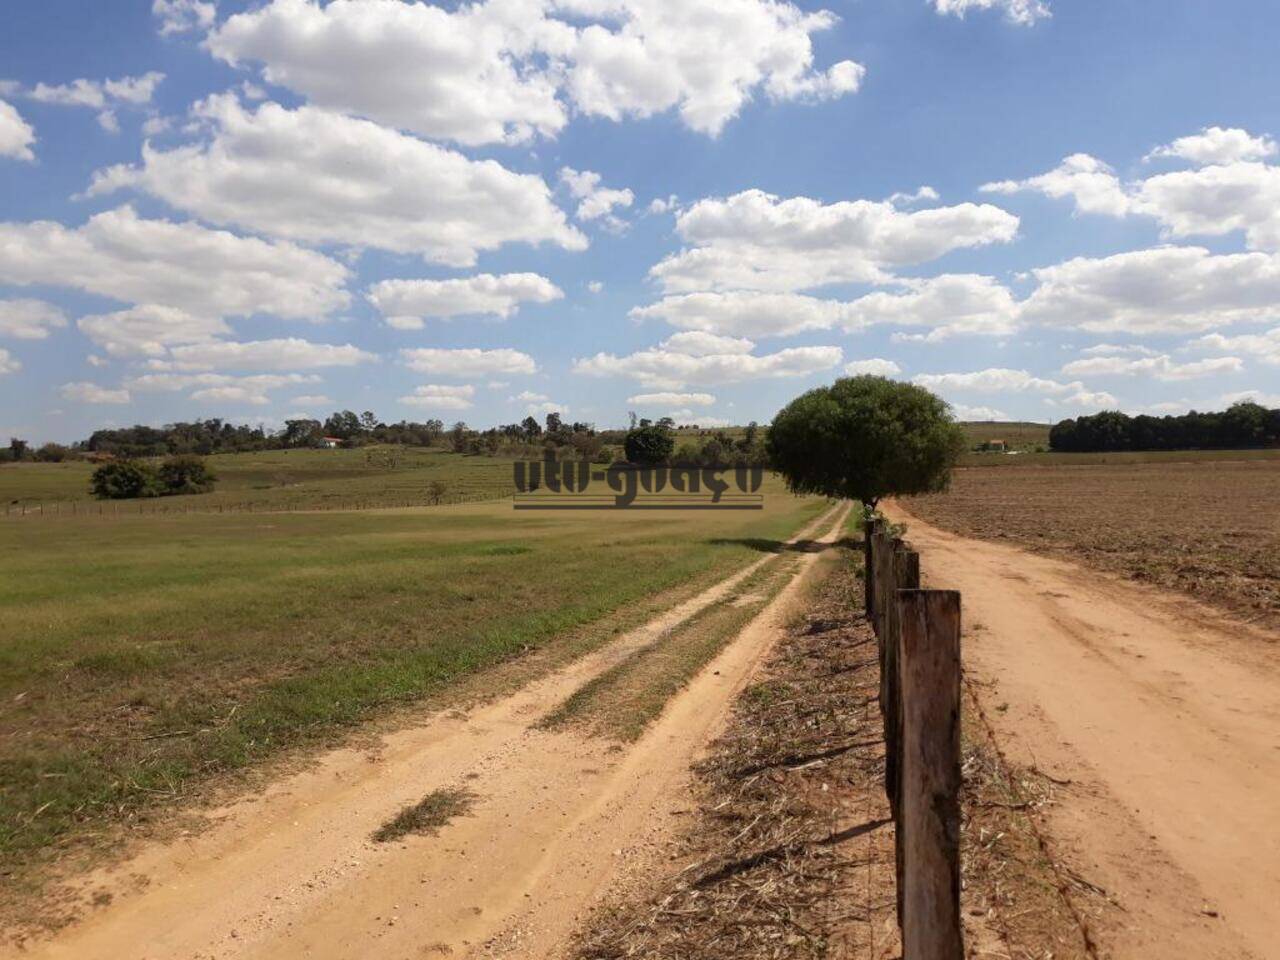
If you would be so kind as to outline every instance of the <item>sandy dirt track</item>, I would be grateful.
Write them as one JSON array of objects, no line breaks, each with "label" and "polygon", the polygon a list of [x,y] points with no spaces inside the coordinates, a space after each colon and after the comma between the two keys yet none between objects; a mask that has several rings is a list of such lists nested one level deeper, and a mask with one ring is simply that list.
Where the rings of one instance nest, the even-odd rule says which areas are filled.
[{"label": "sandy dirt track", "polygon": [[1067,783],[1046,815],[1053,850],[1080,876],[1112,893],[1121,908],[1092,935],[1099,957],[1280,958],[1280,663],[1280,637],[1230,621],[1194,602],[1021,550],[946,533],[911,517],[908,505],[889,505],[889,516],[908,524],[907,539],[920,551],[926,586],[963,591],[965,674],[1008,756]]},{"label": "sandy dirt track", "polygon": [[[211,816],[214,825],[181,841],[153,845],[128,861],[84,878],[85,889],[110,894],[110,903],[50,939],[0,949],[0,957],[123,960],[270,958],[405,958],[487,956],[550,957],[611,883],[646,869],[681,813],[691,762],[722,725],[728,706],[780,631],[818,554],[810,553],[775,600],[675,699],[641,741],[625,750],[570,730],[542,730],[534,724],[585,683],[724,595],[773,556],[761,560],[568,668],[471,712],[442,714],[385,737],[377,750],[335,750],[304,771]],[[441,787],[467,787],[480,798],[471,812],[437,834],[377,845],[369,835],[402,807]],[[839,537],[848,508],[837,508],[804,532],[830,543]]]}]

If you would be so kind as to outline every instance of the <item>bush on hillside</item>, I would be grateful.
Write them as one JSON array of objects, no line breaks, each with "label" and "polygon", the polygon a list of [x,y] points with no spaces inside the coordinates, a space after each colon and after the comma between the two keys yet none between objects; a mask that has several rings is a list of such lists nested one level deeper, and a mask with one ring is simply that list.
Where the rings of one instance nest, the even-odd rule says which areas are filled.
[{"label": "bush on hillside", "polygon": [[91,479],[91,491],[97,499],[132,499],[159,496],[160,488],[156,472],[150,464],[141,461],[123,460],[104,464],[95,470]]},{"label": "bush on hillside", "polygon": [[627,434],[624,443],[626,458],[631,463],[646,465],[655,465],[667,462],[674,450],[675,440],[672,431],[663,424],[650,424],[630,430]]},{"label": "bush on hillside", "polygon": [[99,499],[133,499],[166,496],[198,494],[211,492],[217,479],[201,458],[183,455],[169,458],[158,467],[145,461],[125,460],[106,463],[96,469],[91,477],[91,492]]},{"label": "bush on hillside", "polygon": [[172,456],[164,461],[158,471],[158,477],[162,490],[161,495],[186,495],[212,492],[217,478],[201,457],[188,455]]}]

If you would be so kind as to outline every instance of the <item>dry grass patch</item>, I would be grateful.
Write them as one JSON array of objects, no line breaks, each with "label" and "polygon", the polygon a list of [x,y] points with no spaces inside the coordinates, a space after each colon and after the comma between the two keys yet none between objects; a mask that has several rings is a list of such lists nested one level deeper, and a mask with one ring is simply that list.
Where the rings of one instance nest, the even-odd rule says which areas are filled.
[{"label": "dry grass patch", "polygon": [[434,791],[416,804],[404,808],[393,818],[385,823],[372,834],[372,840],[382,843],[400,839],[410,834],[434,835],[454,819],[467,814],[479,798],[471,791],[464,788],[444,788]]},{"label": "dry grass patch", "polygon": [[670,700],[752,620],[771,602],[795,573],[800,558],[792,552],[772,559],[726,595],[585,685],[542,721],[544,727],[578,724],[595,735],[627,742],[637,740]]}]

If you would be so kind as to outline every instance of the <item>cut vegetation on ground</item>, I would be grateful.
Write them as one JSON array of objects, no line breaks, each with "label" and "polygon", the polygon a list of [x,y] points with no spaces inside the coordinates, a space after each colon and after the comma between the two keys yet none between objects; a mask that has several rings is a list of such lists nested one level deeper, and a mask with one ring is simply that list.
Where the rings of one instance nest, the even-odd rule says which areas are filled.
[{"label": "cut vegetation on ground", "polygon": [[397,840],[411,834],[433,835],[457,817],[466,814],[474,804],[477,798],[473,792],[463,788],[444,788],[434,791],[416,804],[404,808],[394,817],[373,833],[372,839],[380,843]]},{"label": "cut vegetation on ground", "polygon": [[820,563],[821,579],[811,589],[805,614],[771,656],[757,680],[740,696],[728,729],[699,767],[694,815],[668,855],[677,865],[639,896],[610,904],[588,922],[575,954],[581,960],[620,960],[625,957],[667,958],[888,957],[896,955],[893,835],[883,791],[876,644],[859,612],[861,588],[855,551],[844,547]]}]

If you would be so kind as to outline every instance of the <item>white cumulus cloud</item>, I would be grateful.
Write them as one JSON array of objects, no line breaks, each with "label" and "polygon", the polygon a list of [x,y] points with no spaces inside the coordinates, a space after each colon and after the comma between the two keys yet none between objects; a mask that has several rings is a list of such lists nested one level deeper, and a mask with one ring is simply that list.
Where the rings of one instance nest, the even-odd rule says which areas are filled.
[{"label": "white cumulus cloud", "polygon": [[934,7],[939,14],[956,16],[962,18],[971,11],[997,10],[1002,12],[1011,23],[1028,26],[1051,16],[1050,5],[1044,0],[932,0]]},{"label": "white cumulus cloud", "polygon": [[627,398],[627,403],[642,407],[677,408],[700,406],[712,406],[715,402],[715,396],[709,393],[701,392],[688,393],[671,391],[633,395]]},{"label": "white cumulus cloud", "polygon": [[68,227],[58,222],[0,223],[0,283],[19,285],[39,284],[68,287],[132,303],[160,304],[202,315],[249,315],[264,313],[287,318],[319,318],[350,302],[344,288],[349,270],[333,259],[290,243],[275,243],[184,223],[141,218],[128,206],[94,215],[82,227]]},{"label": "white cumulus cloud", "polygon": [[771,354],[759,355],[740,353],[696,356],[660,349],[648,349],[624,356],[602,353],[573,361],[574,373],[597,377],[627,377],[659,389],[677,390],[686,385],[714,385],[764,379],[806,376],[832,369],[842,361],[842,350],[838,347],[817,346],[789,348]]},{"label": "white cumulus cloud", "polygon": [[461,410],[471,408],[476,389],[471,385],[451,385],[427,384],[416,387],[412,393],[399,398],[399,402],[406,405],[444,410]]},{"label": "white cumulus cloud", "polygon": [[1182,363],[1175,362],[1169,355],[1159,355],[1151,357],[1132,358],[1121,356],[1095,356],[1068,362],[1061,371],[1068,376],[1117,376],[1138,375],[1149,376],[1160,381],[1180,381],[1243,371],[1243,362],[1237,357],[1225,357]]},{"label": "white cumulus cloud", "polygon": [[21,369],[21,363],[6,349],[0,347],[0,375],[15,373]]},{"label": "white cumulus cloud", "polygon": [[464,348],[457,349],[437,348],[410,348],[399,351],[402,362],[411,369],[421,373],[460,377],[530,374],[537,372],[537,363],[528,354],[509,348],[490,349]]},{"label": "white cumulus cloud", "polygon": [[579,201],[575,214],[579,221],[588,221],[605,218],[606,222],[620,226],[622,222],[613,215],[614,208],[630,208],[634,201],[634,193],[629,189],[604,188],[601,175],[592,171],[578,171],[568,167],[560,169],[560,179],[567,187],[572,197]]},{"label": "white cumulus cloud", "polygon": [[448,280],[385,280],[372,285],[367,298],[384,316],[388,325],[400,329],[421,330],[426,319],[444,319],[460,316],[494,316],[505,318],[512,316],[521,303],[548,303],[563,298],[563,292],[546,278],[534,273],[503,274],[483,274]]},{"label": "white cumulus cloud", "polygon": [[31,99],[43,103],[67,106],[81,106],[100,110],[118,105],[143,106],[150,103],[158,86],[166,78],[163,73],[153,71],[139,76],[128,76],[117,79],[100,81],[84,79],[78,79],[65,84],[52,85],[41,82],[25,94]]},{"label": "white cumulus cloud", "polygon": [[984,184],[981,190],[991,193],[1037,192],[1051,197],[1073,199],[1076,212],[1122,217],[1145,216],[1157,220],[1166,238],[1225,235],[1239,230],[1252,249],[1280,250],[1280,166],[1260,162],[1276,153],[1276,143],[1268,137],[1256,137],[1242,130],[1224,130],[1215,127],[1157,150],[1152,156],[1175,156],[1198,164],[1192,169],[1175,170],[1126,183],[1104,162],[1086,154],[1071,155],[1052,171],[1022,180],[1008,180]]},{"label": "white cumulus cloud", "polygon": [[312,342],[297,338],[281,338],[244,342],[218,340],[174,346],[169,351],[170,362],[177,370],[295,370],[352,366],[376,359],[374,355],[351,344],[338,345]]},{"label": "white cumulus cloud", "polygon": [[1209,334],[1194,341],[1194,346],[1216,352],[1239,353],[1270,365],[1280,366],[1280,326],[1260,334],[1245,334],[1233,336],[1225,336],[1221,334]]},{"label": "white cumulus cloud", "polygon": [[0,157],[8,157],[28,161],[34,161],[34,154],[31,148],[36,141],[35,132],[31,125],[25,121],[16,108],[6,101],[0,98]]},{"label": "white cumulus cloud", "polygon": [[868,375],[887,377],[892,377],[901,373],[902,369],[897,363],[891,360],[882,358],[872,358],[850,362],[844,368],[844,373],[851,376]]},{"label": "white cumulus cloud", "polygon": [[1070,155],[1055,169],[1044,174],[1021,180],[1009,180],[987,183],[979,187],[982,192],[1008,195],[1021,192],[1036,192],[1055,199],[1072,198],[1078,212],[1123,216],[1131,211],[1133,201],[1110,166],[1086,153]]},{"label": "white cumulus cloud", "polygon": [[79,319],[76,325],[87,337],[113,357],[165,357],[172,346],[207,341],[232,332],[220,317],[195,316],[176,308],[147,304],[107,314],[86,316]]},{"label": "white cumulus cloud", "polygon": [[1084,385],[1077,383],[1064,383],[1049,379],[1037,377],[1025,370],[1002,368],[989,368],[979,371],[936,374],[921,374],[914,377],[913,382],[930,389],[957,390],[985,393],[1015,393],[1030,392],[1057,395],[1065,394],[1081,389]]},{"label": "white cumulus cloud", "polygon": [[1017,328],[1019,306],[1009,290],[990,277],[949,274],[923,280],[896,280],[897,291],[878,291],[851,301],[825,299],[805,294],[751,291],[709,292],[673,295],[647,306],[635,308],[629,314],[638,319],[658,318],[677,328],[751,337],[787,336],[808,331],[838,328],[855,331],[879,325],[933,328],[921,338],[934,341],[961,334],[998,335],[1008,334]]},{"label": "white cumulus cloud", "polygon": [[957,420],[964,422],[1002,421],[1010,419],[1006,413],[993,407],[980,405],[952,404],[952,411]]},{"label": "white cumulus cloud", "polygon": [[905,211],[886,201],[854,200],[827,204],[805,197],[783,199],[759,190],[749,190],[724,199],[705,199],[680,212],[675,229],[688,247],[658,263],[650,272],[669,293],[722,290],[796,291],[839,282],[883,282],[893,268],[928,262],[954,250],[1012,241],[1018,229],[1018,218],[995,206],[970,204]]},{"label": "white cumulus cloud", "polygon": [[52,304],[37,299],[0,299],[0,337],[29,340],[42,340],[49,336],[51,330],[66,327],[67,321],[63,311]]},{"label": "white cumulus cloud", "polygon": [[586,248],[586,239],[567,223],[563,212],[552,202],[548,185],[537,175],[513,173],[493,160],[471,160],[462,154],[366,121],[311,107],[290,110],[270,101],[247,111],[233,94],[213,95],[193,109],[208,131],[202,140],[165,151],[145,143],[140,166],[115,166],[96,173],[89,191],[92,196],[131,186],[157,196],[175,207],[208,220],[307,243],[335,243],[421,255],[428,260],[462,268],[473,265],[479,253],[510,243],[553,243],[572,251]]},{"label": "white cumulus cloud", "polygon": [[1071,327],[1098,333],[1124,332],[1129,334],[1199,331],[1240,323],[1266,320],[1280,314],[1280,257],[1261,253],[1215,255],[1201,247],[1162,247],[1099,258],[1079,258],[1031,271],[1040,284],[1020,307],[1024,323],[1054,327]]},{"label": "white cumulus cloud", "polygon": [[783,0],[486,0],[449,9],[432,4],[394,0],[273,0],[257,9],[231,16],[208,37],[211,53],[232,64],[261,64],[264,80],[292,89],[318,105],[431,137],[470,145],[523,141],[534,135],[554,136],[566,125],[571,111],[618,120],[676,110],[688,127],[714,136],[759,94],[776,101],[816,101],[854,93],[862,82],[864,67],[844,60],[823,71],[815,67],[810,35],[833,27],[836,17],[827,11],[808,13]]},{"label": "white cumulus cloud", "polygon": [[62,385],[59,389],[60,395],[65,399],[92,405],[109,404],[128,404],[131,399],[129,390],[121,388],[107,388],[91,382],[70,382]]},{"label": "white cumulus cloud", "polygon": [[1203,129],[1200,133],[1179,138],[1169,144],[1158,147],[1149,153],[1145,159],[1149,160],[1165,158],[1182,159],[1200,165],[1232,163],[1242,161],[1261,160],[1278,155],[1277,143],[1269,136],[1255,136],[1243,129],[1212,126]]},{"label": "white cumulus cloud", "polygon": [[750,339],[722,336],[698,330],[677,333],[660,342],[659,349],[695,356],[738,354],[749,354],[754,348],[755,344]]},{"label": "white cumulus cloud", "polygon": [[153,0],[152,13],[159,21],[159,31],[162,36],[209,29],[214,22],[216,15],[216,5],[208,0]]}]

